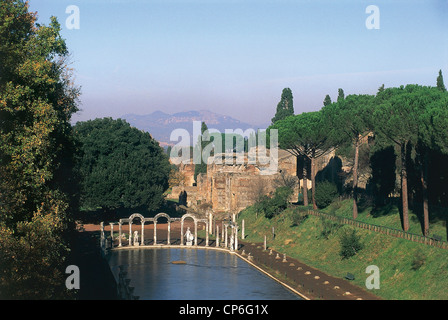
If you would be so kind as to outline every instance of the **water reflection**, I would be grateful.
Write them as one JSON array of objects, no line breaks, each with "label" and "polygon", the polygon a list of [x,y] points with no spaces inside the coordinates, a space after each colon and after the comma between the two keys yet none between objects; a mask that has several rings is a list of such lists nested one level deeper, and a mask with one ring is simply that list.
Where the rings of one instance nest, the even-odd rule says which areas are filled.
[{"label": "water reflection", "polygon": [[[134,294],[138,296],[143,300],[265,300],[284,300],[301,299],[299,297],[281,285],[260,272],[236,256],[225,252],[212,250],[190,249],[138,249],[136,250],[121,250],[113,251],[109,257],[109,261],[112,270],[117,278],[119,265],[124,265],[128,273],[126,277],[131,279],[131,286],[135,287]],[[187,264],[174,264],[170,262],[183,260]]]}]

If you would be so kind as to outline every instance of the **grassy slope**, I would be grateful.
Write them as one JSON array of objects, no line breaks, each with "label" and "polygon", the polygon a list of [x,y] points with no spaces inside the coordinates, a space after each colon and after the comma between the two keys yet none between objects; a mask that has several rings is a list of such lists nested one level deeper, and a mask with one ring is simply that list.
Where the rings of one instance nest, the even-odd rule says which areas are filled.
[{"label": "grassy slope", "polygon": [[[365,282],[369,274],[364,273],[368,265],[378,265],[380,272],[380,290],[374,290],[375,294],[386,299],[448,299],[448,251],[392,237],[361,229],[356,229],[365,247],[356,256],[342,260],[339,254],[340,246],[339,241],[340,233],[351,226],[342,226],[336,230],[326,239],[321,236],[322,222],[320,218],[309,216],[302,224],[293,226],[293,220],[294,210],[288,209],[278,216],[267,220],[261,213],[257,216],[253,208],[248,208],[240,213],[238,220],[245,219],[246,241],[262,242],[266,234],[268,238],[268,246],[304,262],[334,276],[342,277],[348,272],[353,273],[356,278],[353,283],[365,289]],[[400,223],[398,215],[386,215],[367,222],[378,224]],[[413,261],[417,259],[419,254],[424,256],[424,264],[417,270],[412,269]],[[342,208],[348,204],[337,205],[342,216]],[[276,236],[272,240],[272,227],[274,227]],[[369,220],[369,216],[364,218]]]}]

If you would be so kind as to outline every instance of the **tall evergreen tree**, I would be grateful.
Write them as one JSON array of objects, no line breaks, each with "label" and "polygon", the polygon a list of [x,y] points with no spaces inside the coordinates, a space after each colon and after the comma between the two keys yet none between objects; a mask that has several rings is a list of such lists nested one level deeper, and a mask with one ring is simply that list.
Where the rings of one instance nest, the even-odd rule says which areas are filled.
[{"label": "tall evergreen tree", "polygon": [[294,114],[293,101],[293,97],[292,92],[290,88],[284,88],[282,92],[281,99],[277,106],[276,112],[275,116],[271,119],[272,123],[273,124],[278,121],[284,119],[289,116]]},{"label": "tall evergreen tree", "polygon": [[195,146],[197,155],[200,156],[200,163],[195,163],[194,179],[197,181],[197,176],[200,174],[206,174],[207,172],[207,164],[205,160],[204,162],[203,156],[203,152],[204,150],[210,142],[210,135],[208,132],[208,128],[205,122],[201,122],[201,134],[198,138],[197,144]]},{"label": "tall evergreen tree", "polygon": [[345,96],[344,92],[342,88],[339,88],[338,91],[338,95],[337,102],[340,102],[344,100]]},{"label": "tall evergreen tree", "polygon": [[439,70],[439,74],[437,78],[437,88],[438,88],[442,91],[444,92],[447,91],[447,90],[444,84],[442,72],[443,71]]},{"label": "tall evergreen tree", "polygon": [[330,96],[327,94],[325,97],[324,101],[323,102],[323,106],[327,106],[331,104],[332,102]]}]

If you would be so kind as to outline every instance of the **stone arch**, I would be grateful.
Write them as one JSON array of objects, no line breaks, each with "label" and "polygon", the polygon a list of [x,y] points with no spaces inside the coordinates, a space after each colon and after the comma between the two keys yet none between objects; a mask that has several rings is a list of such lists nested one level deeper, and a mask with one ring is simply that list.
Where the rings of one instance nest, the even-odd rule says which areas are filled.
[{"label": "stone arch", "polygon": [[135,213],[131,215],[128,220],[129,226],[129,245],[131,245],[135,244],[135,240],[133,244],[132,224],[132,223],[135,218],[139,218],[141,222],[141,239],[140,243],[143,244],[144,244],[144,228],[145,220],[144,216],[138,213]]},{"label": "stone arch", "polygon": [[158,214],[154,216],[153,220],[154,226],[154,245],[158,244],[157,243],[157,220],[162,217],[166,218],[168,222],[168,229],[167,240],[167,244],[170,245],[170,234],[171,218],[168,214],[164,213],[158,213]]},{"label": "stone arch", "polygon": [[194,215],[190,214],[186,213],[188,214],[184,214],[181,219],[181,245],[183,245],[184,237],[184,230],[183,232],[184,220],[187,218],[191,218],[193,219],[195,228],[194,233],[194,237],[195,237],[194,241],[194,245],[197,246],[197,219]]},{"label": "stone arch", "polygon": [[144,216],[138,213],[135,213],[133,214],[129,217],[129,221],[132,222],[132,220],[134,220],[136,218],[140,218],[142,222],[143,221],[145,220]]}]

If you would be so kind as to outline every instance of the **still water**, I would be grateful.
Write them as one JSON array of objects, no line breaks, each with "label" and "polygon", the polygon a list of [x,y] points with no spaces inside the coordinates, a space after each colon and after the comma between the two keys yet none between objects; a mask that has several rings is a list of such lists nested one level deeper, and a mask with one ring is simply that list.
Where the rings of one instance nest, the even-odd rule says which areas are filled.
[{"label": "still water", "polygon": [[[130,286],[136,287],[133,294],[139,296],[141,300],[273,300],[291,300],[301,298],[234,255],[221,251],[198,249],[138,249],[136,250],[122,250],[112,251],[109,257],[109,263],[115,276],[118,277],[118,266],[123,265],[128,273],[126,277],[131,279]],[[183,260],[187,264],[174,264],[170,262]]]}]

